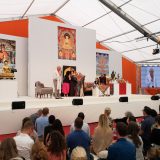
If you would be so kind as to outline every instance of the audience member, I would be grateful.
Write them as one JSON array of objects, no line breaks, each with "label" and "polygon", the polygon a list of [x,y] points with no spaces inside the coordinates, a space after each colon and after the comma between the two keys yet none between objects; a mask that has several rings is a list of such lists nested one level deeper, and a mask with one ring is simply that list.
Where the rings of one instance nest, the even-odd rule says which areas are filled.
[{"label": "audience member", "polygon": [[53,130],[58,131],[64,136],[65,136],[65,135],[61,121],[58,119],[57,118],[54,122],[53,126]]},{"label": "audience member", "polygon": [[66,145],[64,136],[58,131],[55,131],[51,132],[49,141],[48,146],[48,160],[65,160],[66,158]]},{"label": "audience member", "polygon": [[122,122],[118,122],[116,127],[118,135],[118,138],[117,142],[109,146],[108,151],[108,155],[107,160],[136,160],[136,150],[135,146],[131,142],[127,141],[126,137],[127,135],[127,126],[126,124]]},{"label": "audience member", "polygon": [[108,122],[110,127],[112,128],[113,126],[113,121],[111,117],[110,118],[111,110],[109,107],[106,107],[104,111],[105,116],[107,117],[109,121]]},{"label": "audience member", "polygon": [[[84,122],[84,120],[85,116],[83,112],[79,112],[78,114],[78,118],[79,116],[83,121],[83,123],[82,130],[88,134],[90,137],[90,129],[88,124]],[[73,132],[75,129],[74,123],[73,123],[70,128],[70,132]]]},{"label": "audience member", "polygon": [[35,113],[34,113],[31,115],[30,116],[32,123],[33,121],[34,127],[35,125],[36,119],[40,117],[42,114],[42,109],[40,109]]},{"label": "audience member", "polygon": [[80,146],[84,148],[86,150],[88,159],[90,159],[90,139],[87,133],[85,133],[82,129],[83,124],[83,120],[79,117],[78,116],[75,120],[74,126],[75,124],[75,130],[71,133],[68,135],[67,140],[67,146],[69,150],[69,154],[71,154],[72,150],[78,146]]},{"label": "audience member", "polygon": [[31,152],[31,159],[34,160],[48,160],[48,157],[47,150],[44,145],[43,142],[39,141],[36,141],[35,144],[33,144]]},{"label": "audience member", "polygon": [[71,160],[87,160],[87,155],[85,149],[82,147],[77,146],[77,147],[72,150],[71,156]]},{"label": "audience member", "polygon": [[125,115],[123,118],[119,119],[115,119],[115,121],[116,123],[121,122],[125,123],[126,125],[127,123],[127,121],[128,117],[132,117],[133,116],[134,117],[133,113],[129,111],[127,111],[126,110]]},{"label": "audience member", "polygon": [[143,153],[143,142],[140,136],[139,135],[139,130],[140,130],[136,122],[132,121],[128,124],[128,140],[134,144],[136,148],[136,160],[144,160]]},{"label": "audience member", "polygon": [[[35,142],[38,138],[37,132],[34,130],[33,129],[33,134],[29,136],[34,140]],[[22,120],[22,124],[21,129],[22,129],[25,123],[29,121],[32,122],[30,117],[26,117]],[[18,130],[16,135],[18,135],[22,132],[21,131],[20,129],[19,132]]]},{"label": "audience member", "polygon": [[158,115],[155,119],[155,123],[154,127],[151,132],[151,143],[156,147],[160,148],[160,115]]},{"label": "audience member", "polygon": [[18,152],[19,155],[25,158],[25,160],[29,160],[31,159],[30,156],[32,146],[34,143],[33,139],[29,136],[33,134],[34,125],[33,124],[31,121],[27,121],[24,125],[22,129],[20,134],[19,135],[14,137],[14,141],[15,140],[17,146]]},{"label": "audience member", "polygon": [[44,128],[44,143],[46,146],[47,138],[46,140],[47,135],[53,131],[53,127],[55,119],[55,116],[54,115],[50,115],[48,119],[49,123],[49,125]]},{"label": "audience member", "polygon": [[127,119],[127,124],[129,124],[131,122],[136,122],[136,118],[133,116],[129,116]]},{"label": "audience member", "polygon": [[12,160],[10,159],[15,160],[21,160],[25,159],[23,157],[19,157],[18,154],[18,152],[16,144],[14,139],[12,138],[7,138],[1,142],[0,149],[0,160]]},{"label": "audience member", "polygon": [[92,141],[92,147],[93,151],[96,155],[101,151],[108,149],[108,148],[112,141],[113,137],[112,129],[109,127],[108,118],[105,118],[107,117],[103,114],[102,113],[99,117],[99,119],[98,126],[95,128]]},{"label": "audience member", "polygon": [[152,147],[148,150],[147,155],[147,160],[160,160],[160,148]]},{"label": "audience member", "polygon": [[142,138],[143,142],[143,152],[145,157],[147,153],[148,148],[149,149],[151,145],[150,136],[151,138],[151,128],[155,121],[155,119],[150,115],[151,113],[151,108],[150,108],[146,106],[145,106],[143,110],[144,120],[141,125],[140,134]]},{"label": "audience member", "polygon": [[48,117],[47,115],[49,114],[49,110],[46,106],[46,108],[43,108],[42,113],[42,115],[38,118],[36,120],[35,127],[39,138],[42,139],[43,139],[44,133],[44,129],[48,124],[49,126]]},{"label": "audience member", "polygon": [[152,109],[151,108],[151,112],[150,115],[155,118],[157,115],[158,115],[156,110]]}]

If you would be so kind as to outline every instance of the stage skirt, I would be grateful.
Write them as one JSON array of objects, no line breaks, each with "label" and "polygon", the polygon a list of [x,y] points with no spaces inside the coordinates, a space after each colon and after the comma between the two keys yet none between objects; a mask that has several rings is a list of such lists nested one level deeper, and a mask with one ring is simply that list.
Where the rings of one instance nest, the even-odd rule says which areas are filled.
[{"label": "stage skirt", "polygon": [[62,86],[62,90],[63,94],[69,94],[70,86],[70,85],[71,84],[67,83],[64,82]]}]

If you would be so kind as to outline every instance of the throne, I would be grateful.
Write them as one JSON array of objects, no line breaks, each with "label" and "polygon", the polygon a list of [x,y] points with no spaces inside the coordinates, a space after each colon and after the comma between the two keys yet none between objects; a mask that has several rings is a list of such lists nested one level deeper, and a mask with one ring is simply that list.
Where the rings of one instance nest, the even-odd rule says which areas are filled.
[{"label": "throne", "polygon": [[53,88],[51,87],[45,87],[44,84],[39,81],[38,80],[35,84],[35,97],[39,98],[38,97],[39,95],[41,99],[41,97],[45,97],[45,95],[47,95],[47,99],[49,94],[51,98],[53,94]]}]

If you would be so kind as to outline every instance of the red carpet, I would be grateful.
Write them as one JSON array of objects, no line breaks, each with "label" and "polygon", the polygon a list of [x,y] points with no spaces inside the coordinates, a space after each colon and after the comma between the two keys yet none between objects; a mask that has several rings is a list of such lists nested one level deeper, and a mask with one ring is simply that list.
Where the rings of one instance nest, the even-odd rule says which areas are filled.
[{"label": "red carpet", "polygon": [[[13,137],[17,134],[16,133],[12,133],[10,134],[0,135],[0,141],[2,141],[6,138]],[[94,130],[94,129],[97,125],[97,123],[91,123],[89,124],[90,128],[90,130],[91,136],[93,134]],[[70,131],[70,126],[66,126],[62,127],[64,128],[65,135],[68,135]]]}]

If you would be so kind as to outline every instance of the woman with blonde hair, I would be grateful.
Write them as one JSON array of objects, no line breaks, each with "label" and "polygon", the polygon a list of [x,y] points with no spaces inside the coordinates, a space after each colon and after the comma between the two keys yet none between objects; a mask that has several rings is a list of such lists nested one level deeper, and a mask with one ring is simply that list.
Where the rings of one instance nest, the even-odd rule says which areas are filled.
[{"label": "woman with blonde hair", "polygon": [[71,156],[71,160],[87,160],[87,155],[85,149],[82,147],[78,146],[72,150]]},{"label": "woman with blonde hair", "polygon": [[99,120],[98,125],[95,129],[94,131],[92,144],[92,148],[93,154],[94,152],[97,156],[98,154],[98,153],[107,149],[111,143],[112,142],[113,134],[112,130],[109,126],[108,118],[105,118],[107,117],[103,114],[102,113],[99,117]]},{"label": "woman with blonde hair", "polygon": [[43,142],[37,141],[36,142],[32,147],[31,154],[31,159],[34,160],[48,160],[48,157],[47,150],[44,145]]}]

